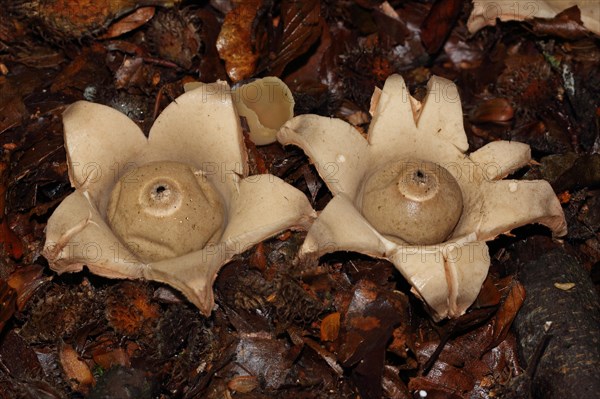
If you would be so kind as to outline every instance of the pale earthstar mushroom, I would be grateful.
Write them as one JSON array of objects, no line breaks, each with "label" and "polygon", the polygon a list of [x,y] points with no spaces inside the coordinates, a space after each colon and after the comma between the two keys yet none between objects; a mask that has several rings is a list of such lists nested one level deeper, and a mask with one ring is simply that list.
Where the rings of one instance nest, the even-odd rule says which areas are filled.
[{"label": "pale earthstar mushroom", "polygon": [[390,260],[411,285],[415,294],[424,301],[435,320],[462,315],[475,300],[488,271],[490,260],[486,242],[517,227],[531,223],[540,223],[549,227],[556,236],[566,235],[566,224],[561,206],[547,181],[501,180],[530,161],[530,147],[523,143],[503,141],[493,142],[467,155],[468,146],[457,88],[451,81],[435,76],[429,80],[427,95],[422,103],[411,97],[401,76],[391,75],[382,90],[376,89],[372,99],[372,119],[367,140],[351,125],[341,120],[312,115],[301,115],[287,122],[278,133],[278,140],[285,145],[294,144],[304,150],[334,196],[311,227],[300,250],[300,257],[317,257],[334,251],[352,251]]},{"label": "pale earthstar mushroom", "polygon": [[[245,117],[248,127],[250,140],[257,145],[267,145],[275,142],[277,133],[282,125],[294,116],[294,108],[295,102],[292,93],[286,84],[277,77],[265,77],[239,86],[232,90],[232,99],[238,115]],[[185,91],[192,90],[203,83],[197,82],[189,82],[184,85]]]},{"label": "pale earthstar mushroom", "polygon": [[164,110],[156,120],[147,138],[134,122],[121,113],[107,106],[81,101],[69,106],[63,116],[65,144],[70,182],[76,190],[63,201],[48,220],[43,253],[52,269],[59,273],[80,271],[86,265],[93,274],[111,278],[148,279],[168,284],[179,290],[205,315],[209,315],[214,305],[212,285],[220,268],[233,257],[257,243],[286,229],[307,229],[316,215],[303,193],[271,174],[248,176],[247,157],[238,116],[232,103],[230,89],[225,82],[203,85],[180,96]]}]

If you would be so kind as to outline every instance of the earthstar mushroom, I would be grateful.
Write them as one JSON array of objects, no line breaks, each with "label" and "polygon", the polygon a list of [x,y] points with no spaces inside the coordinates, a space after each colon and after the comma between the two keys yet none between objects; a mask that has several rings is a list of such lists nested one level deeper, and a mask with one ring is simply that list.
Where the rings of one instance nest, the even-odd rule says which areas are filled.
[{"label": "earthstar mushroom", "polygon": [[[257,145],[266,145],[277,141],[276,136],[279,129],[283,124],[294,116],[294,108],[295,102],[291,91],[283,81],[276,77],[266,77],[238,86],[232,90],[232,97],[237,113],[245,118],[248,126],[250,140]],[[192,90],[203,84],[199,82],[190,82],[183,85],[186,91]]]},{"label": "earthstar mushroom", "polygon": [[231,99],[231,91],[225,82],[203,84],[179,97],[160,114],[146,138],[134,122],[121,113],[107,106],[80,101],[69,106],[63,116],[65,143],[70,182],[76,191],[63,200],[48,221],[43,252],[51,268],[59,273],[80,271],[85,265],[92,273],[111,278],[142,278],[166,283],[179,290],[206,315],[210,314],[214,304],[212,285],[219,269],[235,255],[257,243],[286,229],[307,229],[316,215],[304,194],[276,177],[268,174],[248,176],[247,156],[239,120]]},{"label": "earthstar mushroom", "polygon": [[[549,184],[540,180],[526,181],[502,179],[528,163],[531,157],[529,146],[519,142],[495,141],[467,155],[468,145],[464,130],[461,105],[456,86],[448,80],[435,76],[430,79],[426,96],[421,103],[410,96],[402,78],[394,74],[387,79],[383,90],[376,89],[372,99],[372,120],[366,140],[356,128],[341,120],[312,115],[301,115],[287,122],[278,133],[278,140],[284,145],[293,144],[303,149],[334,196],[310,228],[300,251],[300,257],[317,257],[334,251],[352,251],[390,260],[412,286],[415,294],[425,302],[435,320],[462,315],[477,297],[488,271],[490,260],[486,242],[517,227],[530,223],[540,223],[549,227],[556,236],[566,235],[566,224],[561,206]],[[441,194],[438,206],[426,206],[436,194]]]}]

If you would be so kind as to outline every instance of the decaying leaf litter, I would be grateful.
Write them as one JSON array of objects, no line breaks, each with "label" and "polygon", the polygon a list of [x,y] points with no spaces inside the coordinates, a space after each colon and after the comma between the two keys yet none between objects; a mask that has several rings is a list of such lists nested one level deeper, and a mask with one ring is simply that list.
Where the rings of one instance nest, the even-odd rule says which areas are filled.
[{"label": "decaying leaf litter", "polygon": [[[0,349],[2,397],[166,397],[393,397],[500,397],[588,397],[598,390],[598,295],[600,244],[598,101],[600,84],[598,38],[577,24],[577,10],[571,10],[554,19],[502,23],[469,35],[466,23],[472,6],[467,2],[241,2],[215,1],[201,4],[162,2],[111,2],[111,7],[93,9],[80,2],[69,2],[77,14],[58,1],[4,2],[7,18],[0,19],[0,117],[2,204],[2,334]],[[146,133],[163,107],[183,92],[183,84],[194,80],[243,82],[254,77],[277,75],[289,85],[296,102],[296,112],[339,117],[367,132],[370,94],[392,73],[401,73],[414,97],[421,99],[432,73],[453,80],[459,87],[470,151],[501,138],[530,144],[534,161],[514,178],[549,180],[562,203],[570,231],[562,243],[550,241],[548,231],[538,226],[523,227],[490,243],[492,269],[473,308],[462,318],[435,324],[408,292],[409,286],[389,263],[352,253],[333,253],[316,262],[298,262],[296,256],[304,234],[287,232],[252,248],[223,268],[215,284],[217,309],[206,319],[179,294],[161,284],[103,279],[88,273],[55,276],[41,255],[46,221],[59,202],[71,192],[67,174],[61,116],[67,105],[82,99],[112,106],[132,118]],[[301,151],[276,144],[260,147],[246,140],[252,173],[272,173],[304,191],[316,209],[323,209],[332,196]],[[553,320],[536,320],[536,308]],[[556,288],[554,284],[573,284],[571,289]],[[518,311],[515,329],[509,328]]]}]

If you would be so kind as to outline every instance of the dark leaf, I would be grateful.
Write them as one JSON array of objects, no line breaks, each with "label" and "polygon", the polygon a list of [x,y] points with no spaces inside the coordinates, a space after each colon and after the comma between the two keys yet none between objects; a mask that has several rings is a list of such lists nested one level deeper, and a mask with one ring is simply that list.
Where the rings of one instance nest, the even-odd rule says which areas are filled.
[{"label": "dark leaf", "polygon": [[280,76],[287,64],[306,52],[319,38],[321,34],[320,15],[320,0],[301,1],[297,0],[284,0],[281,5],[281,13],[280,30],[275,42],[274,48],[272,52],[272,58],[267,67],[268,73],[275,76]]},{"label": "dark leaf", "polygon": [[530,21],[534,33],[541,36],[550,35],[572,40],[585,38],[591,34],[588,29],[584,27],[581,21],[581,14],[579,8],[576,6],[572,6],[558,14],[553,18],[534,18]]},{"label": "dark leaf", "polygon": [[6,322],[11,319],[13,315],[16,310],[16,293],[4,280],[0,279],[0,332],[1,332]]},{"label": "dark leaf", "polygon": [[525,299],[525,290],[522,284],[517,281],[513,281],[508,287],[509,291],[501,306],[499,308],[493,319],[493,328],[492,341],[485,350],[486,352],[499,344],[506,339],[512,324]]},{"label": "dark leaf", "polygon": [[344,332],[342,336],[342,344],[339,351],[340,361],[344,367],[353,367],[352,378],[364,398],[380,398],[382,393],[382,380],[385,352],[386,347],[395,327],[402,322],[407,323],[409,318],[406,312],[407,298],[394,292],[384,291],[368,280],[362,280],[357,283],[343,323]]},{"label": "dark leaf", "polygon": [[44,284],[51,280],[53,278],[43,276],[43,267],[39,265],[30,265],[18,269],[13,273],[12,273],[7,282],[17,293],[17,307],[19,311],[23,310],[25,306],[33,294]]},{"label": "dark leaf", "polygon": [[103,39],[115,38],[138,28],[152,19],[155,13],[155,7],[142,7],[111,25],[105,33],[100,37]]},{"label": "dark leaf", "polygon": [[13,331],[9,331],[3,338],[0,344],[0,364],[7,368],[13,377],[20,379],[35,379],[43,376],[42,368],[35,353],[27,344],[20,335]]},{"label": "dark leaf", "polygon": [[451,31],[456,23],[459,14],[464,3],[460,0],[438,0],[433,6],[421,26],[421,39],[428,53],[433,54],[437,53],[442,47]]},{"label": "dark leaf", "polygon": [[472,112],[470,118],[473,123],[496,123],[500,124],[508,122],[514,117],[514,109],[506,98],[493,98],[485,101],[481,101]]}]

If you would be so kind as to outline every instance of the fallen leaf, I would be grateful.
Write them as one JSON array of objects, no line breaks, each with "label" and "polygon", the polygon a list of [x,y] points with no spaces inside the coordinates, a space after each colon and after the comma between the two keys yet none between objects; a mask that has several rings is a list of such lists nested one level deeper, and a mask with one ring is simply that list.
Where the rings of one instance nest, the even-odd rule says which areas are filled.
[{"label": "fallen leaf", "polygon": [[0,332],[1,332],[6,322],[11,319],[13,315],[16,310],[16,293],[4,280],[0,279]]},{"label": "fallen leaf", "polygon": [[320,0],[301,1],[297,0],[284,0],[281,5],[281,20],[278,26],[279,32],[275,39],[275,44],[270,61],[268,62],[267,69],[270,75],[277,76],[281,75],[287,64],[306,52],[321,36],[320,13]]},{"label": "fallen leaf", "polygon": [[120,0],[100,0],[96,1],[82,0],[75,0],[63,1],[23,1],[15,2],[11,8],[11,12],[23,17],[28,22],[36,25],[39,30],[58,41],[76,39],[93,36],[99,33],[114,20],[142,6],[154,6],[173,7],[180,0],[148,0],[142,1]]},{"label": "fallen leaf", "polygon": [[259,386],[259,382],[256,376],[247,375],[245,376],[237,376],[230,380],[227,384],[228,389],[232,391],[243,393],[249,393],[255,389]]},{"label": "fallen leaf", "polygon": [[125,350],[120,348],[113,349],[104,347],[102,348],[95,349],[93,354],[92,354],[94,362],[101,367],[106,370],[118,365],[128,367],[130,366],[130,361],[129,356]]},{"label": "fallen leaf", "polygon": [[321,341],[335,341],[338,336],[340,328],[340,312],[335,312],[328,315],[322,320],[321,324],[320,335]]},{"label": "fallen leaf", "polygon": [[114,38],[122,35],[140,27],[152,19],[155,13],[155,7],[141,7],[132,13],[110,25],[108,29],[104,34],[99,37],[102,39]]},{"label": "fallen leaf", "polygon": [[70,384],[72,389],[79,392],[86,393],[88,392],[91,386],[95,384],[95,380],[89,368],[85,362],[79,358],[78,354],[69,344],[63,343],[60,349],[59,358],[67,380]]},{"label": "fallen leaf", "polygon": [[14,289],[17,294],[17,307],[19,311],[23,310],[28,301],[35,292],[44,284],[52,279],[52,277],[44,277],[43,272],[44,268],[41,266],[36,264],[18,268],[14,273],[11,274],[7,281],[8,285]]},{"label": "fallen leaf", "polygon": [[540,36],[549,35],[556,36],[570,40],[581,39],[589,36],[589,31],[582,25],[580,9],[574,6],[557,14],[555,18],[535,18],[530,22],[534,33]]},{"label": "fallen leaf", "polygon": [[123,282],[112,289],[107,299],[106,312],[106,316],[111,326],[119,333],[129,336],[147,332],[152,321],[158,317],[159,313],[159,309],[157,305],[150,300],[152,296],[147,286],[134,282]]},{"label": "fallen leaf", "polygon": [[440,0],[435,2],[421,26],[421,39],[426,49],[429,54],[435,54],[441,49],[454,26],[456,22],[463,5],[462,0]]},{"label": "fallen leaf", "polygon": [[570,290],[576,286],[576,284],[574,283],[554,283],[554,286],[559,289],[565,291],[566,291]]},{"label": "fallen leaf", "polygon": [[338,356],[341,364],[346,367],[353,367],[352,378],[364,399],[381,398],[382,390],[381,384],[386,347],[393,334],[394,328],[401,323],[408,323],[407,298],[400,293],[388,291],[368,280],[361,280],[355,286],[353,296],[344,319],[342,343],[338,352]]},{"label": "fallen leaf", "polygon": [[205,27],[202,19],[196,15],[195,11],[188,9],[167,12],[165,11],[158,12],[149,25],[148,36],[159,56],[175,63],[186,69],[192,68],[195,59],[201,56],[201,52],[202,42],[200,36]]},{"label": "fallen leaf", "polygon": [[509,286],[510,290],[503,302],[494,316],[493,320],[492,341],[485,350],[484,352],[486,352],[499,344],[506,339],[510,328],[525,299],[525,287],[517,281],[513,280]]},{"label": "fallen leaf", "polygon": [[514,110],[509,101],[504,98],[493,98],[479,102],[470,115],[470,120],[474,123],[494,123],[501,124],[506,123],[513,119],[514,114]]},{"label": "fallen leaf", "polygon": [[216,45],[220,58],[225,61],[227,73],[231,80],[235,82],[245,79],[253,75],[256,68],[256,64],[259,55],[256,49],[253,40],[253,28],[255,19],[262,4],[262,0],[252,0],[240,3],[234,9],[227,13],[217,40]]}]

